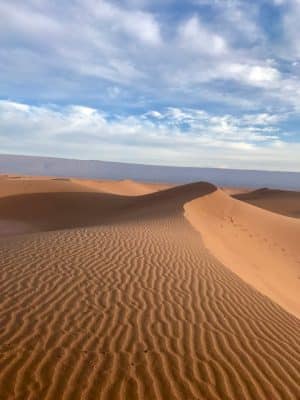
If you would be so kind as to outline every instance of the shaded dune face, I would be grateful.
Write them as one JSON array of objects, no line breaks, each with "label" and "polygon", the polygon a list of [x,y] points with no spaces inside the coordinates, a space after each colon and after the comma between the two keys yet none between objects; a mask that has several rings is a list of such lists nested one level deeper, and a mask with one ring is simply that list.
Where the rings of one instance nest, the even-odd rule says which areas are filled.
[{"label": "shaded dune face", "polygon": [[167,184],[149,183],[136,182],[131,180],[112,181],[102,180],[76,179],[40,177],[23,176],[17,177],[0,175],[0,197],[6,197],[11,195],[15,195],[35,193],[48,193],[71,192],[94,192],[130,196],[134,196],[152,193],[152,192],[165,189],[172,186]]},{"label": "shaded dune face", "polygon": [[[93,226],[118,220],[126,220],[138,216],[145,216],[155,210],[162,215],[178,211],[182,211],[184,203],[193,199],[210,193],[216,189],[214,185],[204,183],[185,185],[142,196],[130,197],[103,193],[78,191],[72,192],[30,193],[10,196],[0,198],[0,220],[6,221],[6,227],[11,221],[16,227],[12,232],[17,233],[52,230],[88,226]],[[7,236],[8,228],[2,232]],[[19,230],[16,225],[19,224]]]},{"label": "shaded dune face", "polygon": [[[250,400],[254,399],[275,400],[296,400],[300,398],[299,378],[300,362],[300,321],[246,283],[217,260],[204,244],[201,238],[203,226],[197,226],[198,233],[185,216],[191,206],[197,217],[201,210],[201,219],[217,207],[217,215],[222,214],[223,210],[216,187],[205,183],[197,183],[137,197],[114,196],[97,193],[60,193],[32,195],[13,196],[0,199],[1,218],[8,215],[15,221],[31,223],[38,229],[56,229],[62,218],[61,230],[3,237],[0,243],[0,334],[0,399],[90,400],[139,399],[160,400],[169,399]],[[245,205],[227,196],[230,210],[233,201]],[[52,218],[45,219],[45,212],[49,212]]]},{"label": "shaded dune face", "polygon": [[[57,193],[35,193],[5,197],[0,199],[0,218],[3,220],[7,219],[11,221],[22,221],[27,223],[30,227],[28,232],[33,231],[42,231],[73,228],[76,227],[94,225],[104,222],[105,218],[115,212],[128,203],[128,198],[114,195],[98,193],[70,192],[59,192]],[[21,229],[19,233],[27,233]]]},{"label": "shaded dune face", "polygon": [[260,189],[246,193],[242,193],[233,195],[233,197],[237,199],[242,200],[248,203],[262,208],[267,210],[287,216],[296,218],[300,218],[300,192],[292,191],[275,190],[271,189],[264,188]]}]

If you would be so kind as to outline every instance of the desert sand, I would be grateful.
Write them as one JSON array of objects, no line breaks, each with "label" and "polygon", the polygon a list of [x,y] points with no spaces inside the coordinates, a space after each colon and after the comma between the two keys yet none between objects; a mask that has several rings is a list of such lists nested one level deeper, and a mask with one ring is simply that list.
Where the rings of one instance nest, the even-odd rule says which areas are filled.
[{"label": "desert sand", "polygon": [[275,190],[273,189],[264,188],[256,190],[247,192],[243,191],[236,191],[233,196],[237,199],[245,201],[249,203],[276,213],[296,218],[300,218],[300,192],[294,191]]},{"label": "desert sand", "polygon": [[201,399],[240,400],[245,399],[288,400],[300,398],[300,298],[300,252],[297,244],[300,236],[300,219],[282,215],[282,209],[264,209],[237,199],[208,183],[197,183],[174,187],[128,181],[110,182],[3,176],[0,181],[0,399],[64,399],[113,399]]}]

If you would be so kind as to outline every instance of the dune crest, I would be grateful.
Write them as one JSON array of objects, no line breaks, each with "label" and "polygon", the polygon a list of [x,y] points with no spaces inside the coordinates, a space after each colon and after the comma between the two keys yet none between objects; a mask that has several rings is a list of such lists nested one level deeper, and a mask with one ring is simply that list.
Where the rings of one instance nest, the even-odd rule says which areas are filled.
[{"label": "dune crest", "polygon": [[75,179],[71,180],[85,187],[95,190],[107,193],[119,195],[130,196],[137,196],[151,193],[157,191],[166,189],[171,186],[167,184],[151,183],[146,183],[138,182],[131,180],[122,180],[118,181],[106,180],[99,180]]},{"label": "dune crest", "polygon": [[9,175],[0,175],[0,180],[1,184],[0,189],[0,198],[7,196],[34,193],[70,192],[101,192],[119,195],[132,196],[142,195],[169,188],[172,185],[159,183],[144,183],[131,180],[122,180],[118,181],[106,180],[98,180],[69,178],[45,177],[17,176]]},{"label": "dune crest", "polygon": [[207,247],[221,262],[258,290],[269,297],[290,312],[299,317],[300,313],[300,256],[299,249],[300,227],[300,220],[290,218],[275,214],[231,198],[224,191],[219,190],[213,193],[190,202],[185,205],[185,215],[192,224],[200,232]]},{"label": "dune crest", "polygon": [[[0,243],[0,329],[0,398],[7,400],[166,400],[298,400],[300,396],[299,380],[300,360],[300,320],[254,289],[226,267],[204,245],[201,236],[206,240],[209,228],[213,239],[217,233],[215,227],[223,216],[231,215],[240,222],[249,219],[249,209],[257,209],[220,193],[214,185],[201,182],[138,196],[119,195],[71,187],[71,181],[54,181],[56,185],[65,185],[63,190],[43,193],[31,192],[0,197],[0,220],[9,216],[6,227],[18,228],[19,224],[32,224],[37,232],[3,237]],[[191,225],[199,222],[200,235]],[[286,218],[279,217],[278,223],[285,225]]]}]

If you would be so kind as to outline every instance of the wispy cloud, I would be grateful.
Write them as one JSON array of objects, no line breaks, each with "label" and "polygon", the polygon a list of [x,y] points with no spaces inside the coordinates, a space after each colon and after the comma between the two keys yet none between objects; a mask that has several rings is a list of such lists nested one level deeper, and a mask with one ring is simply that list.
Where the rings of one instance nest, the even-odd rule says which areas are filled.
[{"label": "wispy cloud", "polygon": [[35,106],[7,101],[0,101],[0,130],[1,150],[7,153],[23,151],[28,154],[44,154],[51,155],[55,147],[58,155],[62,155],[108,160],[137,161],[147,163],[158,163],[174,165],[190,165],[203,166],[207,165],[219,167],[225,166],[237,168],[240,164],[245,166],[251,161],[251,168],[257,168],[263,160],[266,168],[276,168],[277,163],[284,159],[288,168],[297,169],[298,152],[300,148],[300,144],[294,143],[291,153],[288,146],[280,138],[280,130],[277,124],[285,117],[271,114],[245,114],[238,118],[229,114],[216,116],[199,109],[188,109],[170,108],[159,111],[152,111],[138,115],[109,115],[102,111],[89,107],[74,105],[59,108],[55,106]]},{"label": "wispy cloud", "polygon": [[[299,169],[298,161],[294,155],[300,141],[296,123],[300,120],[300,55],[298,25],[300,6],[298,0],[228,1],[189,0],[184,3],[174,0],[164,2],[145,0],[81,0],[56,2],[34,0],[18,1],[0,3],[0,72],[1,114],[0,138],[3,151],[21,151],[16,137],[23,141],[27,153],[47,153],[82,157],[79,150],[84,148],[87,137],[92,145],[83,153],[92,158],[122,159],[155,162],[203,165],[207,163],[216,165],[221,156],[220,164],[231,163],[238,167],[238,158],[241,157],[241,166],[254,167],[266,155],[266,168],[276,168],[276,160],[286,159],[288,168]],[[286,157],[289,148],[292,157]]]}]

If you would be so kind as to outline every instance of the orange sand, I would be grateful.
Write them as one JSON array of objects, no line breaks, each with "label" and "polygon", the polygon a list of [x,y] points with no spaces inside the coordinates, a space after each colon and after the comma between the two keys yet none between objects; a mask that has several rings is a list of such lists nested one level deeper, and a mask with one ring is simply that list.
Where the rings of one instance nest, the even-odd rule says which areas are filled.
[{"label": "orange sand", "polygon": [[300,218],[300,192],[269,189],[261,189],[245,193],[242,192],[233,194],[236,199],[242,200],[254,205],[265,209],[274,212],[284,215],[296,218]]},{"label": "orange sand", "polygon": [[90,181],[41,179],[0,178],[0,272],[0,399],[58,400],[171,399],[186,399],[239,400],[243,399],[290,400],[300,399],[300,320],[294,316],[299,310],[299,251],[297,247],[300,220],[277,215],[234,199],[210,184],[198,183],[156,191],[165,188],[129,182],[94,183]]}]

